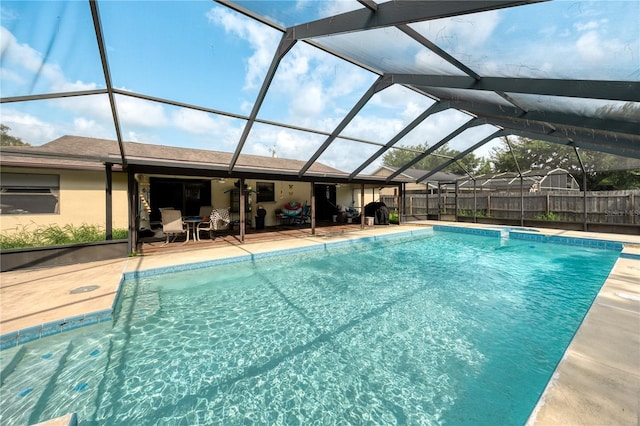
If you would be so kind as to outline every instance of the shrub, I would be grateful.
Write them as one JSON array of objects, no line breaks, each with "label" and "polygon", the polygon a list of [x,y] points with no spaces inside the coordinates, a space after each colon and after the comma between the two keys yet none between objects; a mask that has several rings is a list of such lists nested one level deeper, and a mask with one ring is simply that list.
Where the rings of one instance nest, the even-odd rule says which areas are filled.
[{"label": "shrub", "polygon": [[[473,210],[467,210],[461,209],[463,210],[458,210],[458,216],[474,216]],[[485,210],[478,210],[477,209],[475,217],[489,217]]]},{"label": "shrub", "polygon": [[560,219],[559,215],[554,213],[555,212],[550,212],[548,213],[540,214],[536,215],[536,219],[540,220],[555,221],[559,221]]},{"label": "shrub", "polygon": [[[106,232],[101,226],[84,224],[77,226],[68,224],[63,227],[53,224],[54,225],[41,226],[34,229],[30,229],[29,225],[21,225],[16,231],[9,234],[5,233],[0,233],[0,250],[23,248],[42,247],[79,243],[106,241]],[[112,234],[113,239],[123,239],[128,237],[128,229],[113,229]]]},{"label": "shrub", "polygon": [[389,222],[394,224],[398,224],[399,222],[399,217],[397,212],[390,212],[389,215]]}]

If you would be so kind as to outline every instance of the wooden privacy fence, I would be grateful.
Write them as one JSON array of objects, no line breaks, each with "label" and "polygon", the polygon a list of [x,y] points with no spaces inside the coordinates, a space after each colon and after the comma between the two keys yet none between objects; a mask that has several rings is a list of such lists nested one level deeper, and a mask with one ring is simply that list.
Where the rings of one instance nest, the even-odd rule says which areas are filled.
[{"label": "wooden privacy fence", "polygon": [[[459,216],[474,216],[474,209],[476,217],[489,217],[507,219],[520,219],[522,210],[522,217],[529,219],[540,219],[569,222],[584,222],[585,205],[587,213],[587,222],[592,223],[627,224],[640,224],[640,190],[629,190],[627,191],[587,191],[585,200],[584,193],[575,191],[567,192],[525,193],[487,193],[459,193],[456,198],[455,193],[439,194],[406,194],[404,198],[404,214],[408,216],[423,217],[441,214],[455,214]],[[391,209],[397,209],[397,199],[392,196],[382,196],[381,200]]]}]

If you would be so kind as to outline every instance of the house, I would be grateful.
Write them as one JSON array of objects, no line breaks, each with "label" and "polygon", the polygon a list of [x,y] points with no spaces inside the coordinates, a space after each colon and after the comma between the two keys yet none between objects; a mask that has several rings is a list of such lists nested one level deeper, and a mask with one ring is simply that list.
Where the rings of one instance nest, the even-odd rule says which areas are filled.
[{"label": "house", "polygon": [[[0,212],[2,218],[0,232],[9,232],[26,227],[74,224],[90,224],[110,228],[148,229],[159,223],[159,209],[165,207],[177,208],[185,215],[198,215],[200,206],[229,207],[235,221],[240,220],[239,186],[240,180],[247,190],[244,215],[247,225],[251,226],[254,220],[252,212],[259,206],[266,209],[265,226],[277,225],[276,211],[292,200],[307,204],[315,197],[316,220],[331,220],[339,206],[361,206],[365,183],[362,179],[349,181],[347,173],[317,162],[310,167],[304,181],[298,178],[298,171],[305,165],[305,161],[242,154],[238,158],[234,172],[229,174],[231,153],[130,142],[122,142],[127,161],[123,167],[118,141],[76,136],[64,136],[41,146],[7,147],[0,152],[2,190]],[[372,176],[366,183],[371,187],[380,186]]]}]

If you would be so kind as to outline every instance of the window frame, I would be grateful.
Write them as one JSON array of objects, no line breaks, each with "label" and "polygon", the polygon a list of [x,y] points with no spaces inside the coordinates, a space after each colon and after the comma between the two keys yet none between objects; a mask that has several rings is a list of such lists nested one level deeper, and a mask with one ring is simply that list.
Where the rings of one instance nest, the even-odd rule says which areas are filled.
[{"label": "window frame", "polygon": [[[0,208],[0,215],[22,215],[26,214],[31,215],[60,214],[60,175],[43,173],[39,174],[27,173],[3,172],[0,175],[0,199],[3,205],[7,205]],[[47,209],[40,208],[34,209],[23,209],[28,205],[40,207],[50,205]],[[56,203],[41,201],[43,197],[53,197]],[[13,201],[15,204],[8,205],[8,201]],[[11,210],[6,208],[11,206]],[[16,199],[20,201],[15,202]]]},{"label": "window frame", "polygon": [[275,202],[275,182],[256,182],[256,203],[271,202]]}]

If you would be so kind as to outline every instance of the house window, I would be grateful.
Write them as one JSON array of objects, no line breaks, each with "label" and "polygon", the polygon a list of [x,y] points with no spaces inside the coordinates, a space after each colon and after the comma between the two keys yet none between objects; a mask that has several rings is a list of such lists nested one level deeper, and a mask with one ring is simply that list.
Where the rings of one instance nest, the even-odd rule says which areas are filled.
[{"label": "house window", "polygon": [[275,202],[275,184],[268,182],[256,182],[256,189],[257,195],[256,200],[258,203],[263,202]]},{"label": "house window", "polygon": [[37,174],[0,173],[0,214],[4,215],[11,214],[59,214],[59,175]]}]

